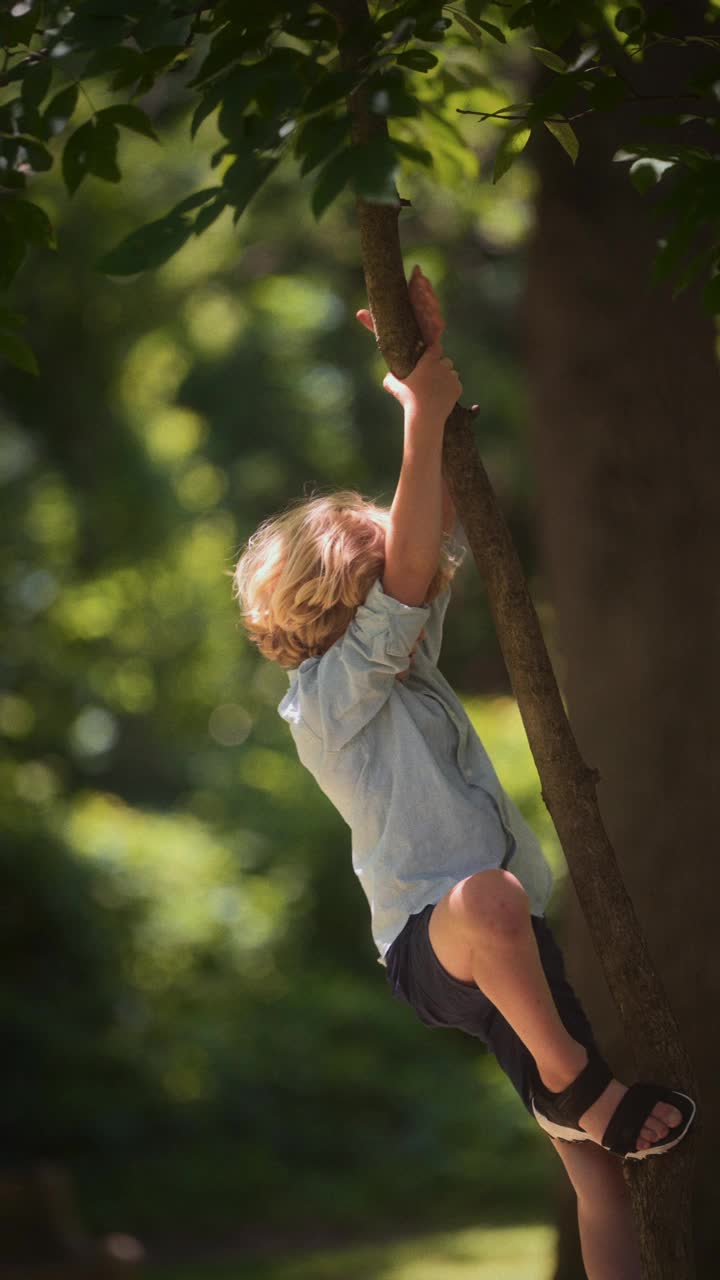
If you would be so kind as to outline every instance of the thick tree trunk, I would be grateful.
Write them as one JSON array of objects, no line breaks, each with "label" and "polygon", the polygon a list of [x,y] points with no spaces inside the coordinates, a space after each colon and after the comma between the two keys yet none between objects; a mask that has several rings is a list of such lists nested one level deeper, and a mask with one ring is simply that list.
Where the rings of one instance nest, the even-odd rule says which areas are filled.
[{"label": "thick tree trunk", "polygon": [[[696,290],[672,302],[670,287],[652,288],[649,275],[659,229],[611,155],[628,136],[626,120],[603,115],[582,130],[580,158],[574,170],[549,136],[533,143],[541,178],[536,230],[530,247],[527,334],[540,531],[550,597],[556,606],[564,691],[581,752],[600,772],[599,802],[626,884],[698,1076],[700,1167],[693,1198],[701,1276],[715,1271],[720,1235],[715,1197],[714,1144],[720,1137],[720,1115],[712,1056],[720,981],[715,916],[720,874],[714,855],[714,803],[720,766],[720,685],[715,670],[720,607],[715,575],[720,546],[720,386],[713,320],[702,312]],[[618,1018],[575,893],[568,887],[568,966],[612,1064],[628,1083],[636,1076],[633,1052],[645,1033],[643,1011],[635,1035]],[[684,1142],[675,1154],[632,1170],[633,1197],[654,1202],[665,1251],[674,1248],[662,1220],[668,1206],[686,1194],[689,1152]],[[643,1077],[680,1086],[689,1084],[662,1047],[637,1062]],[[672,1269],[650,1274],[685,1275]]]},{"label": "thick tree trunk", "polygon": [[[541,780],[543,796],[556,826],[609,987],[643,1078],[661,1079],[663,1071],[695,1094],[690,1065],[627,892],[598,809],[595,791],[598,774],[586,765],[571,733],[517,554],[479,458],[470,426],[470,413],[457,406],[446,424],[443,464],[447,482],[485,586],[498,637]],[[642,1239],[645,1280],[691,1280],[693,1269],[689,1211],[689,1172],[693,1149],[692,1135],[671,1158],[651,1161],[633,1170],[634,1202]],[[397,376],[406,377],[417,361],[422,342],[407,297],[397,226],[398,208],[357,202],[364,274],[379,343],[389,367]],[[367,0],[324,0],[338,21],[343,66],[356,69],[367,53]],[[369,114],[361,89],[350,97],[354,142],[361,142],[383,130],[385,123]]]}]

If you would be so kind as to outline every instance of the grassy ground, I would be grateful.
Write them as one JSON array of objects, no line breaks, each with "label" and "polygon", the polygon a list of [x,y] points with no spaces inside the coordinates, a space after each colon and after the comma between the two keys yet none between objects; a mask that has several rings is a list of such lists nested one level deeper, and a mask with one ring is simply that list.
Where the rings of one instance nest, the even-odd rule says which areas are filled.
[{"label": "grassy ground", "polygon": [[197,1264],[187,1267],[158,1268],[150,1267],[143,1271],[144,1280],[549,1280],[552,1273],[556,1233],[550,1226],[532,1225],[467,1229],[421,1237],[415,1240],[347,1249],[315,1251],[304,1255],[270,1259],[246,1258],[240,1261],[213,1265]]}]

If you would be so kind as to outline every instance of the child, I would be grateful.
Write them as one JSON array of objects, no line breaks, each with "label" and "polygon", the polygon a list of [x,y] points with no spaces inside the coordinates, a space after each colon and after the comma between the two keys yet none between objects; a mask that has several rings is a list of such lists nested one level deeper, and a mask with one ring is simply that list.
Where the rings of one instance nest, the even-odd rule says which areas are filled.
[{"label": "child", "polygon": [[[463,388],[440,343],[444,325],[432,287],[416,266],[408,288],[427,348],[407,380],[386,376],[384,386],[404,408],[404,454],[396,493],[389,511],[349,490],[305,501],[264,522],[250,539],[235,571],[235,587],[249,635],[264,655],[287,669],[290,686],[278,709],[291,731],[300,758],[352,830],[352,863],[370,904],[372,932],[393,993],[429,1027],[454,1026],[484,1041],[562,1158],[576,1192],[584,1260],[590,1280],[633,1280],[641,1274],[637,1246],[618,1156],[633,1160],[665,1152],[682,1140],[694,1117],[695,1105],[686,1095],[651,1084],[621,1085],[602,1059],[584,1011],[566,979],[563,959],[543,914],[552,888],[551,872],[536,838],[504,791],[464,708],[437,667],[443,623],[461,551],[451,539],[456,514],[440,470],[444,425]],[[372,331],[370,312],[360,311],[357,318]]]}]

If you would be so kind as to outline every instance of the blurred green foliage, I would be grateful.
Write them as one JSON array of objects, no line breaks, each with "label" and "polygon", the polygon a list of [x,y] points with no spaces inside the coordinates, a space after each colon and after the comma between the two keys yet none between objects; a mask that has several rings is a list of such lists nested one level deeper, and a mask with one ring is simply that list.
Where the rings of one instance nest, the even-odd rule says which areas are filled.
[{"label": "blurred green foliage", "polygon": [[185,1267],[180,1271],[170,1268],[149,1268],[145,1280],[176,1280],[181,1275],[186,1280],[238,1280],[241,1273],[244,1280],[418,1280],[549,1280],[553,1266],[554,1242],[551,1228],[544,1226],[486,1227],[427,1237],[422,1235],[416,1241],[340,1250],[313,1251],[305,1256],[272,1260],[259,1258],[243,1260],[241,1272],[237,1264],[197,1268]]},{"label": "blurred green foliage", "polygon": [[[646,119],[625,112],[623,145],[614,154],[641,195],[661,189],[649,212],[664,217],[654,268],[655,282],[673,277],[677,293],[698,275],[706,277],[702,302],[711,313],[720,310],[720,245],[717,241],[717,100],[720,74],[717,0],[710,0],[687,20],[679,5],[619,5],[603,0],[456,0],[382,0],[339,10],[338,19],[313,0],[224,0],[179,9],[174,0],[126,0],[121,10],[103,0],[25,0],[0,12],[0,289],[12,283],[29,254],[58,247],[55,218],[34,196],[42,192],[42,177],[59,165],[69,196],[96,180],[115,185],[127,174],[126,140],[137,134],[154,144],[166,136],[160,102],[180,103],[193,139],[208,119],[219,133],[204,182],[186,184],[169,206],[151,210],[101,255],[89,246],[99,270],[123,278],[165,263],[230,210],[236,224],[286,159],[298,164],[315,218],[350,191],[365,201],[398,207],[398,176],[428,169],[439,186],[473,180],[479,154],[497,182],[515,164],[534,132],[548,130],[574,165],[581,145],[573,124],[584,117],[643,104]],[[38,373],[36,353],[23,334],[26,314],[1,305],[0,354],[28,372]],[[481,149],[469,131],[469,122],[489,124]],[[364,118],[360,129],[350,128],[350,102]],[[643,132],[646,123],[661,130],[659,137]]]},{"label": "blurred green foliage", "polygon": [[[90,1224],[99,1229],[219,1231],[223,1224],[288,1228],[316,1219],[350,1228],[369,1222],[465,1222],[483,1206],[535,1205],[550,1160],[544,1140],[481,1047],[458,1034],[434,1036],[391,997],[370,940],[365,899],[351,871],[349,832],[300,764],[277,708],[288,680],[247,645],[231,595],[230,572],[242,544],[263,517],[310,489],[353,486],[390,503],[400,459],[401,433],[395,403],[381,391],[382,365],[353,312],[364,303],[352,211],[335,209],[317,229],[293,173],[272,179],[243,227],[222,219],[156,273],[123,284],[98,277],[87,263],[122,230],[200,181],[214,140],[210,121],[203,149],[176,130],[159,166],[150,140],[128,138],[128,178],[121,195],[90,177],[69,209],[50,174],[41,196],[57,220],[62,255],[46,255],[15,286],[37,338],[44,377],[9,370],[0,393],[0,480],[3,500],[0,767],[3,797],[0,873],[3,1053],[1,1131],[6,1160],[53,1155],[71,1162]],[[481,191],[451,203],[418,179],[403,230],[410,265],[418,259],[436,284],[449,312],[448,345],[482,410],[475,429],[535,589],[522,386],[516,362],[514,310],[522,270],[516,243],[528,221],[529,178],[518,166],[486,217]],[[469,566],[456,581],[441,666],[461,691],[506,785],[562,870],[477,578]]]}]

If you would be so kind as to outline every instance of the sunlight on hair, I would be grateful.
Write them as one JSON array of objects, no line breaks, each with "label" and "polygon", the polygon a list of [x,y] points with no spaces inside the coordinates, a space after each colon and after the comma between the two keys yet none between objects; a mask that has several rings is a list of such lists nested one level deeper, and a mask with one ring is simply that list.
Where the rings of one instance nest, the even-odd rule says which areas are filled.
[{"label": "sunlight on hair", "polygon": [[[290,670],[309,657],[321,656],[344,633],[375,580],[381,578],[385,561],[385,538],[390,510],[350,488],[294,502],[287,510],[265,520],[246,543],[233,574],[233,592],[239,602],[247,635],[265,657]],[[461,559],[444,543],[437,570],[428,587],[427,600],[431,601],[452,578]]]}]

